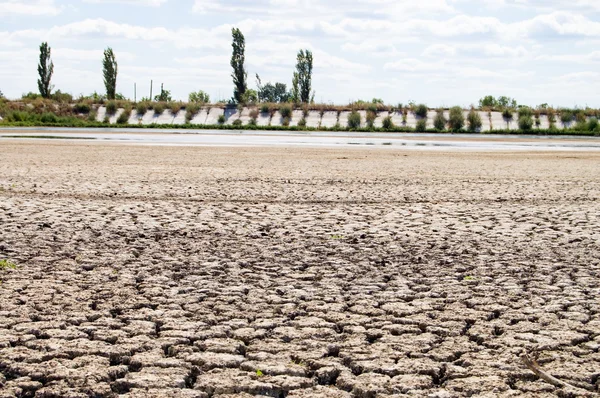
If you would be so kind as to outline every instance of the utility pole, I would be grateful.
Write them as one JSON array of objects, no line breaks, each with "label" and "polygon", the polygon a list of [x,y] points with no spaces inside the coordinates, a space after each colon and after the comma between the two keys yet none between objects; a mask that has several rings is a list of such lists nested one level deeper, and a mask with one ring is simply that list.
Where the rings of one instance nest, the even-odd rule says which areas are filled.
[{"label": "utility pole", "polygon": [[149,100],[152,101],[152,94],[153,82],[151,79],[150,92],[150,96]]},{"label": "utility pole", "polygon": [[134,103],[138,102],[137,101],[137,90],[136,83],[134,83]]}]

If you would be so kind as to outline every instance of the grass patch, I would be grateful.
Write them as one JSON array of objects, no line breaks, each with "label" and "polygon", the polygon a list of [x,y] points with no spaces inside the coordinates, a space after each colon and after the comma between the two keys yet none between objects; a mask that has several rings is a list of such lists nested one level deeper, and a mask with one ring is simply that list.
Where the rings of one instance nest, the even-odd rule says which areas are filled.
[{"label": "grass patch", "polygon": [[3,259],[5,260],[0,260],[0,270],[15,269],[17,269],[17,265],[10,261],[11,260]]}]

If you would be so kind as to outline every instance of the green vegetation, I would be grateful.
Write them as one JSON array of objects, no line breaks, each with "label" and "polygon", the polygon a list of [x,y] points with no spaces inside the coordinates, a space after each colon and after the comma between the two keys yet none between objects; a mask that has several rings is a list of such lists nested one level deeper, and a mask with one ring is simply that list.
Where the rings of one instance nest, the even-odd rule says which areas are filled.
[{"label": "green vegetation", "polygon": [[226,119],[224,115],[222,113],[220,116],[219,114],[218,121],[219,125],[223,125],[226,121]]},{"label": "green vegetation", "polygon": [[279,103],[289,102],[291,95],[287,90],[286,84],[277,82],[273,84],[269,82],[263,85],[259,75],[256,74],[257,93],[258,97],[258,102]]},{"label": "green vegetation", "polygon": [[382,122],[382,126],[385,130],[389,130],[393,128],[394,126],[394,124],[391,116],[388,116],[384,118]]},{"label": "green vegetation", "polygon": [[307,122],[305,117],[302,117],[298,122],[297,126],[303,128],[307,126]]},{"label": "green vegetation", "polygon": [[147,112],[148,108],[148,103],[146,102],[139,102],[138,104],[137,102],[136,109],[137,115],[141,117],[142,116]]},{"label": "green vegetation", "polygon": [[510,108],[504,108],[502,112],[502,116],[505,121],[507,125],[507,130],[509,127],[510,123],[513,119],[514,115],[513,114],[513,110]]},{"label": "green vegetation", "polygon": [[119,116],[116,121],[117,124],[128,124],[130,115],[131,115],[131,108],[125,108],[121,114]]},{"label": "green vegetation", "polygon": [[361,126],[361,116],[359,112],[357,111],[352,111],[348,116],[348,127],[351,129],[359,129]]},{"label": "green vegetation", "polygon": [[444,115],[444,110],[439,108],[436,112],[436,116],[434,118],[434,128],[439,131],[444,131],[446,128],[447,121]]},{"label": "green vegetation", "polygon": [[230,64],[233,69],[232,78],[233,78],[234,90],[233,100],[237,103],[243,103],[245,93],[247,89],[247,73],[245,69],[245,38],[239,28],[232,28],[232,50],[233,48]]},{"label": "green vegetation", "polygon": [[287,118],[291,119],[292,115],[292,107],[289,105],[284,105],[279,108],[279,110],[282,117],[283,118]]},{"label": "green vegetation", "polygon": [[[315,102],[311,100],[312,80],[313,60],[313,56],[311,50],[300,50],[297,55],[296,71],[294,73],[293,77],[292,100],[296,103],[304,103]],[[313,91],[312,96],[314,99],[314,93]]]},{"label": "green vegetation", "polygon": [[237,119],[232,122],[232,125],[238,127],[243,125],[243,123],[241,119]]},{"label": "green vegetation", "polygon": [[190,123],[191,121],[200,110],[200,105],[199,105],[195,103],[191,103],[186,106],[186,113],[185,117],[186,123]]},{"label": "green vegetation", "polygon": [[467,128],[469,132],[477,132],[481,130],[482,126],[482,121],[481,117],[477,111],[476,110],[472,108],[469,112],[467,116]]},{"label": "green vegetation", "polygon": [[0,270],[15,269],[17,269],[17,265],[10,261],[11,260],[4,259],[2,260],[0,260]]},{"label": "green vegetation", "polygon": [[109,100],[114,100],[116,97],[116,86],[117,82],[118,66],[115,55],[112,48],[108,47],[104,52],[103,65],[103,69],[104,83],[106,90],[106,98]]},{"label": "green vegetation", "polygon": [[464,127],[465,121],[462,107],[457,106],[450,109],[449,113],[449,117],[448,124],[450,130],[456,132],[460,131]]},{"label": "green vegetation", "polygon": [[54,69],[54,65],[51,59],[51,49],[47,42],[43,42],[40,46],[40,52],[38,68],[38,73],[39,77],[38,82],[38,87],[40,94],[43,98],[50,98],[53,87],[51,84],[51,80],[53,73]]},{"label": "green vegetation", "polygon": [[106,108],[106,113],[111,116],[115,114],[117,114],[116,113],[118,109],[117,103],[115,101],[111,101],[107,103]]},{"label": "green vegetation", "polygon": [[188,99],[190,103],[201,104],[205,104],[210,103],[210,96],[202,90],[198,90],[197,92],[191,92],[188,97]]},{"label": "green vegetation", "polygon": [[161,86],[161,90],[159,94],[155,96],[154,101],[159,102],[170,102],[172,101],[171,92],[168,90],[164,90],[163,86]]},{"label": "green vegetation", "polygon": [[416,106],[415,111],[415,115],[422,118],[426,118],[428,113],[428,107],[424,104],[420,104]]},{"label": "green vegetation", "polygon": [[531,114],[525,113],[523,115],[519,116],[518,123],[519,128],[524,131],[528,132],[532,130],[534,123]]},{"label": "green vegetation", "polygon": [[75,113],[82,114],[89,114],[91,109],[90,105],[86,103],[78,103],[74,105],[73,110]]},{"label": "green vegetation", "polygon": [[421,119],[417,121],[415,131],[420,132],[426,132],[427,130],[427,123],[426,119]]},{"label": "green vegetation", "polygon": [[560,117],[561,123],[562,123],[564,128],[568,127],[573,120],[574,117],[572,112],[567,110],[566,110],[562,112]]},{"label": "green vegetation", "polygon": [[166,103],[158,102],[154,104],[153,105],[154,114],[157,116],[158,116],[162,115],[166,107],[165,104]]},{"label": "green vegetation", "polygon": [[366,124],[368,128],[372,128],[374,127],[374,123],[376,119],[377,115],[377,112],[372,110],[368,110],[366,114]]}]

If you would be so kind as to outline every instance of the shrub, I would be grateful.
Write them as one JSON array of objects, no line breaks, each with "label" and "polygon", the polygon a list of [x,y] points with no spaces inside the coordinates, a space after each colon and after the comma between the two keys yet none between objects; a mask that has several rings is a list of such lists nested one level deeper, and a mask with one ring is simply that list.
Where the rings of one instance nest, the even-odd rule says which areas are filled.
[{"label": "shrub", "polygon": [[261,113],[265,113],[264,114],[271,112],[270,111],[269,105],[265,104],[263,104],[260,109]]},{"label": "shrub", "polygon": [[190,103],[198,103],[202,104],[209,103],[210,101],[210,96],[202,90],[198,90],[197,92],[193,92],[189,94],[188,98]]},{"label": "shrub", "polygon": [[360,113],[356,111],[352,111],[348,116],[348,127],[352,129],[359,129],[361,125],[361,117]]},{"label": "shrub", "polygon": [[427,123],[426,119],[421,119],[417,121],[415,130],[418,132],[425,132],[427,127]]},{"label": "shrub", "polygon": [[169,108],[171,112],[173,115],[177,115],[177,114],[180,110],[184,108],[183,104],[181,102],[177,103],[174,102],[174,103],[169,104]]},{"label": "shrub", "polygon": [[148,108],[148,104],[145,102],[139,102],[136,106],[136,111],[139,116],[142,116],[146,113]]},{"label": "shrub", "polygon": [[535,116],[535,124],[537,128],[540,128],[541,122],[541,121],[539,113],[536,113]]},{"label": "shrub", "polygon": [[451,108],[449,114],[449,118],[448,122],[449,128],[453,131],[460,131],[464,126],[465,120],[462,108],[457,106]]},{"label": "shrub", "polygon": [[237,119],[232,122],[233,127],[234,126],[242,126],[243,123],[241,119]]},{"label": "shrub", "polygon": [[533,115],[533,110],[530,108],[525,106],[518,109],[518,115],[519,119],[524,116],[527,116],[532,117]]},{"label": "shrub", "polygon": [[548,108],[547,111],[547,116],[549,123],[549,127],[550,129],[554,129],[555,128],[556,118],[554,109],[550,108]]},{"label": "shrub", "polygon": [[104,117],[103,122],[104,124],[108,124],[110,123],[110,119],[108,115]]},{"label": "shrub", "polygon": [[585,124],[587,120],[586,115],[584,111],[580,110],[575,115],[575,119],[577,123]]},{"label": "shrub", "polygon": [[292,109],[290,105],[284,105],[280,107],[279,110],[281,114],[282,118],[287,118],[291,119],[292,115]]},{"label": "shrub", "polygon": [[200,110],[200,106],[199,105],[194,103],[191,103],[186,106],[186,113],[185,117],[186,123],[190,123],[195,116]]},{"label": "shrub", "polygon": [[513,110],[510,108],[504,108],[502,112],[502,116],[506,122],[507,126],[507,130],[509,128],[509,124],[513,119]]},{"label": "shrub", "polygon": [[573,114],[569,111],[563,111],[560,118],[563,125],[565,127],[572,122],[573,118]]},{"label": "shrub", "polygon": [[369,110],[366,115],[366,121],[367,127],[372,128],[374,127],[374,123],[377,116],[377,113]]},{"label": "shrub", "polygon": [[129,120],[129,117],[131,113],[131,110],[125,109],[119,116],[117,119],[116,123],[119,124],[127,124]]},{"label": "shrub", "polygon": [[471,109],[468,114],[467,117],[467,127],[470,132],[475,132],[479,131],[482,127],[482,121],[481,117],[478,112],[473,109]]},{"label": "shrub", "polygon": [[434,127],[436,130],[443,131],[445,130],[447,121],[444,115],[444,113],[443,109],[439,109],[436,111],[436,115],[434,118]]},{"label": "shrub", "polygon": [[255,108],[250,111],[249,115],[251,119],[255,119],[256,120],[259,114],[258,109]]},{"label": "shrub", "polygon": [[307,123],[306,119],[304,117],[302,118],[298,121],[298,126],[303,128],[306,127]]},{"label": "shrub", "polygon": [[377,104],[375,103],[370,103],[366,108],[367,112],[371,112],[377,114],[378,110]]},{"label": "shrub", "polygon": [[287,127],[288,125],[289,127],[290,123],[291,119],[288,117],[282,117],[282,125]]},{"label": "shrub", "polygon": [[250,119],[248,123],[249,126],[257,126],[257,119],[254,117]]},{"label": "shrub", "polygon": [[90,105],[89,105],[85,103],[79,103],[75,105],[73,109],[75,113],[82,114],[89,114],[90,110],[91,110]]},{"label": "shrub", "polygon": [[382,127],[385,129],[389,130],[393,128],[394,126],[394,124],[391,116],[388,116],[384,118],[382,122]]},{"label": "shrub", "polygon": [[117,111],[117,103],[114,101],[109,101],[106,105],[106,114],[113,116]]},{"label": "shrub", "polygon": [[57,123],[58,121],[58,117],[53,113],[45,113],[41,115],[40,121],[43,123]]},{"label": "shrub", "polygon": [[88,121],[93,122],[95,122],[97,118],[97,112],[95,111],[91,111],[88,115]]},{"label": "shrub", "polygon": [[587,129],[590,131],[597,131],[599,128],[600,123],[596,117],[593,117],[589,119],[587,123]]},{"label": "shrub", "polygon": [[226,122],[226,119],[224,115],[219,115],[218,119],[218,123],[222,125],[223,124]]},{"label": "shrub", "polygon": [[157,103],[153,105],[154,112],[156,116],[158,116],[162,115],[165,109],[165,104],[161,102],[157,102]]},{"label": "shrub", "polygon": [[518,125],[521,130],[526,131],[530,131],[533,127],[534,122],[531,116],[532,115],[525,115],[527,114],[520,116],[518,120]]},{"label": "shrub", "polygon": [[420,117],[423,118],[427,118],[428,108],[425,104],[420,104],[416,106],[415,110],[415,114]]}]

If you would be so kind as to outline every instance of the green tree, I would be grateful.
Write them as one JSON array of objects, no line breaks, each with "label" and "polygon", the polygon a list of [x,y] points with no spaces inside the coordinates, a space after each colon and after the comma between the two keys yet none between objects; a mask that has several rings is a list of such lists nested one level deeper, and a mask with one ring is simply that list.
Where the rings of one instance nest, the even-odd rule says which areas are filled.
[{"label": "green tree", "polygon": [[115,55],[111,47],[109,47],[104,51],[103,66],[104,85],[105,85],[107,97],[108,100],[114,100],[116,97],[116,86],[117,82],[118,66]]},{"label": "green tree", "polygon": [[[296,72],[294,72],[292,93],[292,97],[295,102],[307,103],[311,102],[311,88],[312,82],[313,56],[311,50],[300,50],[297,55],[297,59]],[[312,96],[314,99],[314,92]]]},{"label": "green tree", "polygon": [[54,69],[54,65],[51,59],[51,49],[47,42],[43,42],[40,46],[40,54],[38,68],[39,79],[38,80],[38,85],[39,91],[43,98],[50,98],[53,87],[51,84],[51,80],[53,73]]},{"label": "green tree", "polygon": [[164,89],[161,85],[161,90],[160,94],[156,95],[154,99],[154,101],[159,102],[170,102],[172,101],[171,92],[168,90],[164,90]]},{"label": "green tree", "polygon": [[288,102],[291,96],[290,93],[288,93],[286,84],[277,82],[273,84],[269,82],[263,85],[259,75],[256,74],[258,102],[283,103]]},{"label": "green tree", "polygon": [[234,100],[238,103],[242,102],[245,93],[247,89],[247,73],[244,66],[245,60],[245,38],[241,31],[237,28],[232,28],[232,45],[233,51],[231,59],[231,66],[233,70],[232,76],[234,85]]},{"label": "green tree", "polygon": [[200,103],[204,104],[206,103],[210,103],[210,96],[202,90],[197,90],[199,91],[190,93],[188,98],[190,103]]},{"label": "green tree", "polygon": [[499,106],[503,108],[509,107],[512,108],[517,108],[517,102],[515,99],[505,96],[500,96],[497,101],[498,105]]},{"label": "green tree", "polygon": [[489,95],[479,100],[479,108],[481,108],[488,107],[493,108],[498,106],[498,102],[495,98],[494,96]]}]

